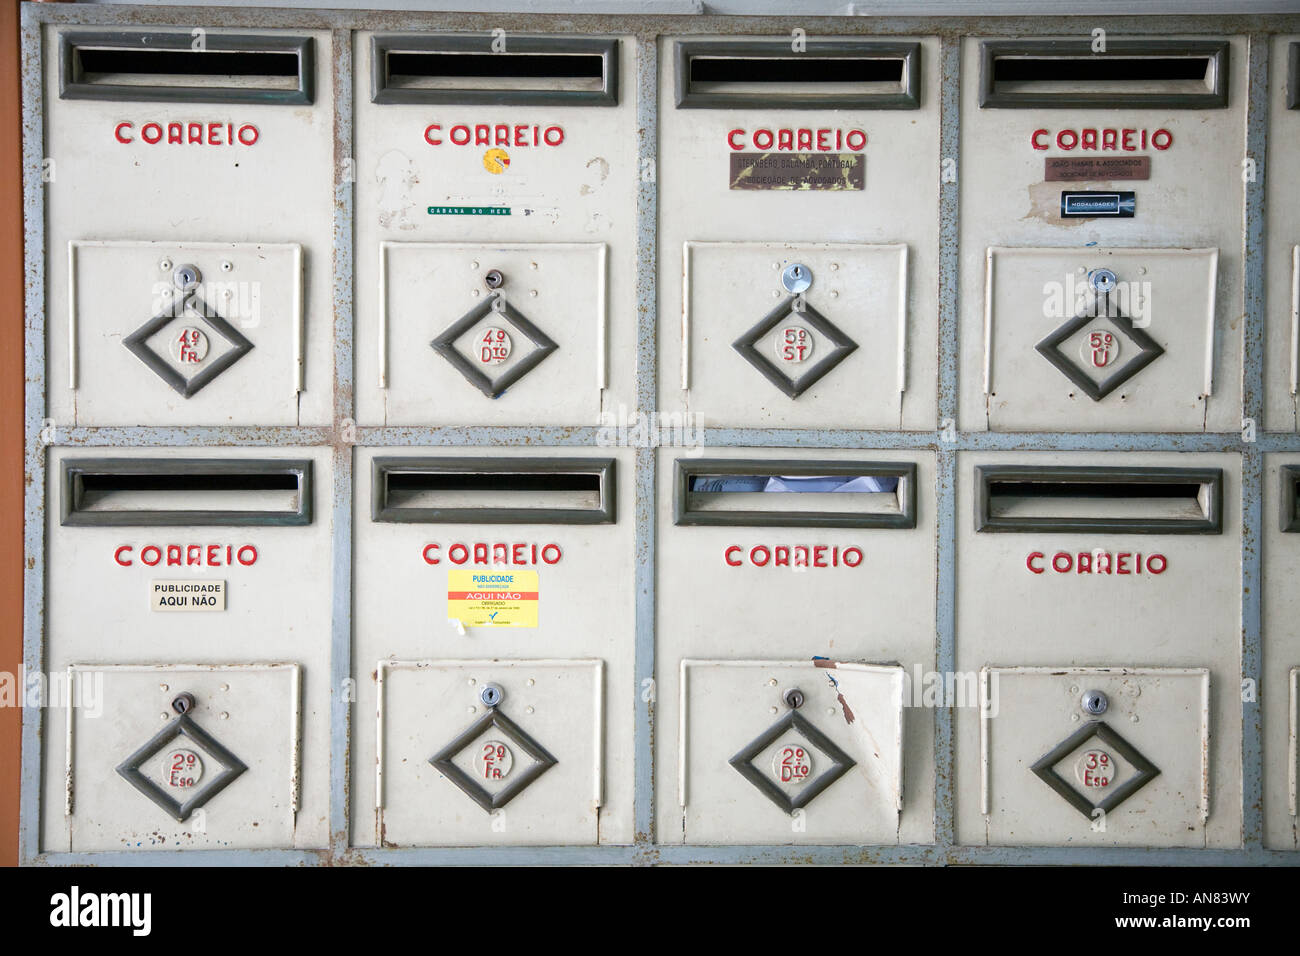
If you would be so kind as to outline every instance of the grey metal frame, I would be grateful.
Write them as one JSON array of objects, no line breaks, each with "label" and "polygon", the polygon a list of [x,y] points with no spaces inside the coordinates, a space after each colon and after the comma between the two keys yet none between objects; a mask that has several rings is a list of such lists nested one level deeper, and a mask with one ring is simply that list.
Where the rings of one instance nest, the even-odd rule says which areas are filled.
[{"label": "grey metal frame", "polygon": [[1284,465],[1279,470],[1279,495],[1281,515],[1281,530],[1285,533],[1300,532],[1300,510],[1297,506],[1297,487],[1300,483],[1300,465]]},{"label": "grey metal frame", "polygon": [[[377,522],[410,523],[524,524],[613,524],[616,520],[616,460],[611,458],[540,458],[460,457],[452,458],[383,456],[372,459],[371,480],[372,493],[371,518]],[[537,508],[501,507],[462,508],[410,508],[393,506],[389,501],[388,475],[415,473],[441,474],[540,475],[568,473],[596,475],[599,483],[599,506],[588,509],[541,507]]]},{"label": "grey metal frame", "polygon": [[[1246,152],[1259,163],[1255,181],[1243,184],[1243,416],[1249,426],[1262,422],[1264,370],[1264,196],[1267,177],[1269,43],[1278,34],[1300,34],[1300,15],[1047,15],[1032,17],[610,15],[348,11],[24,3],[22,9],[26,319],[24,662],[30,673],[45,664],[47,463],[50,447],[229,447],[256,450],[287,445],[327,447],[333,459],[331,687],[353,676],[351,595],[354,447],[589,447],[601,441],[597,427],[358,427],[353,421],[353,186],[349,175],[354,105],[352,31],[401,29],[442,33],[488,33],[495,28],[531,33],[632,36],[636,49],[637,157],[651,169],[658,160],[660,37],[787,36],[795,28],[817,35],[889,38],[937,37],[939,44],[940,157],[959,158],[961,49],[964,38],[1083,36],[1100,27],[1113,36],[1242,35],[1247,45]],[[334,60],[320,70],[334,92],[335,125],[333,361],[334,423],[328,427],[78,426],[52,428],[45,418],[45,215],[42,27],[186,29],[195,21],[238,30],[329,30]],[[42,738],[49,731],[40,709],[23,710],[19,861],[29,865],[408,865],[782,863],[933,865],[1008,864],[1067,865],[1300,865],[1300,852],[1265,845],[1260,707],[1255,700],[1242,701],[1241,846],[1228,849],[1050,846],[1019,847],[964,844],[956,840],[953,713],[940,707],[935,715],[934,842],[896,846],[687,846],[660,842],[654,824],[654,696],[642,694],[658,668],[654,638],[657,495],[656,450],[633,448],[635,545],[635,683],[611,695],[634,708],[634,843],[604,846],[371,848],[350,846],[348,793],[351,705],[340,694],[331,694],[330,841],[324,852],[312,849],[65,852],[44,850],[40,843]],[[959,454],[988,451],[1228,453],[1241,456],[1241,677],[1255,681],[1261,676],[1261,556],[1263,456],[1272,453],[1300,454],[1300,435],[1294,432],[1138,433],[990,432],[957,428],[959,180],[934,172],[939,201],[938,296],[938,418],[932,431],[786,428],[711,428],[708,443],[720,447],[927,451],[935,456],[936,671],[955,669],[956,506]],[[657,182],[643,175],[636,181],[636,400],[638,409],[657,409]]]},{"label": "grey metal frame", "polygon": [[[802,295],[787,297],[732,344],[732,348],[765,378],[791,399],[796,399],[842,362],[858,348],[858,344],[806,301]],[[803,321],[832,343],[833,348],[799,376],[793,379],[787,376],[766,356],[760,354],[755,345],[787,316],[796,316],[792,321]]]},{"label": "grey metal frame", "polygon": [[[311,524],[313,519],[313,463],[310,459],[114,458],[83,458],[69,456],[61,462],[58,505],[61,525],[81,527],[238,526],[299,526]],[[257,476],[290,475],[298,482],[298,503],[294,511],[144,510],[95,512],[82,509],[83,479],[87,473],[118,476],[169,477],[252,475]]]},{"label": "grey metal frame", "polygon": [[[185,822],[196,809],[200,808],[225,789],[249,769],[240,759],[204,730],[186,713],[175,718],[145,744],[118,766],[115,771],[139,792],[179,822]],[[163,750],[177,737],[187,737],[199,745],[203,751],[221,763],[221,771],[206,784],[199,787],[184,803],[167,793],[140,771],[140,767]]]},{"label": "grey metal frame", "polygon": [[242,87],[185,87],[88,83],[80,78],[76,60],[78,50],[89,47],[155,50],[190,50],[194,39],[189,32],[81,32],[67,31],[60,36],[60,97],[67,99],[95,99],[135,102],[177,102],[196,103],[308,105],[314,102],[315,59],[313,38],[270,34],[249,35],[214,34],[205,40],[205,52],[291,53],[298,57],[298,84],[295,90],[261,90]]},{"label": "grey metal frame", "polygon": [[[1031,766],[1031,771],[1089,820],[1093,820],[1096,810],[1108,814],[1126,800],[1148,784],[1160,774],[1160,769],[1104,721],[1090,721],[1076,732],[1070,735]],[[1103,800],[1095,804],[1090,802],[1054,770],[1055,765],[1093,736],[1118,753],[1137,770],[1137,774],[1108,793]]]},{"label": "grey metal frame", "polygon": [[[1035,39],[1031,40],[985,40],[980,46],[979,104],[983,109],[1120,108],[1190,109],[1215,109],[1228,107],[1228,77],[1229,47],[1227,41],[1107,39],[1105,54],[1094,53],[1090,39]],[[1189,56],[1208,57],[1214,65],[1214,87],[1203,93],[997,92],[995,82],[995,62],[998,57],[1013,56],[1104,60],[1109,57],[1168,57],[1181,53]]]},{"label": "grey metal frame", "polygon": [[[371,40],[371,102],[378,104],[433,104],[537,106],[617,106],[618,100],[619,39],[519,36],[510,36],[504,53],[493,53],[493,35],[439,36],[401,34],[373,36]],[[394,88],[388,84],[387,54],[392,53],[483,53],[501,57],[504,64],[512,54],[597,55],[601,57],[603,77],[600,91]]]},{"label": "grey metal frame", "polygon": [[[472,309],[437,336],[431,343],[432,348],[443,357],[473,385],[489,398],[497,398],[560,347],[500,295],[486,299]],[[494,379],[475,366],[453,346],[456,341],[486,317],[497,313],[532,344],[533,349],[501,375]]]},{"label": "grey metal frame", "polygon": [[[553,755],[495,706],[427,761],[483,809],[489,813],[504,806],[558,762]],[[535,761],[495,793],[489,791],[453,762],[456,754],[491,727],[498,728],[504,737],[530,756]]]},{"label": "grey metal frame", "polygon": [[[1041,355],[1095,402],[1099,402],[1166,352],[1144,329],[1136,327],[1128,316],[1118,313],[1112,316],[1103,303],[1091,314],[1086,310],[1065,323],[1036,344],[1035,348]],[[1067,356],[1061,351],[1060,346],[1081,329],[1104,318],[1117,327],[1140,351],[1099,382],[1095,382]],[[1109,297],[1103,296],[1100,301],[1105,304]]]},{"label": "grey metal frame", "polygon": [[[673,521],[676,526],[863,528],[914,529],[917,521],[916,483],[917,467],[914,462],[886,462],[790,459],[679,458],[674,462]],[[901,511],[897,514],[845,512],[757,511],[702,511],[691,508],[689,483],[692,476],[718,475],[796,476],[846,476],[875,475],[899,478],[897,495]]]},{"label": "grey metal frame", "polygon": [[[190,398],[251,351],[255,345],[205,302],[196,292],[174,300],[173,305],[122,339],[122,344],[167,384],[185,398]],[[171,323],[184,317],[186,308],[192,305],[201,320],[211,330],[228,341],[231,347],[188,379],[178,372],[147,344],[150,338]]]},{"label": "grey metal frame", "polygon": [[[1222,504],[1224,476],[1222,469],[1089,466],[978,465],[974,467],[975,493],[975,531],[980,532],[1024,532],[1142,534],[1221,534],[1223,525]],[[1196,483],[1207,489],[1203,518],[1063,517],[998,517],[991,513],[992,486],[1000,481],[1031,481],[1042,484],[1133,484]]]},{"label": "grey metal frame", "polygon": [[[676,108],[698,109],[918,109],[921,103],[920,44],[849,39],[807,41],[803,53],[793,54],[790,39],[770,40],[677,41],[674,45]],[[895,93],[839,93],[833,94],[801,93],[712,93],[693,91],[691,77],[691,61],[697,57],[729,57],[750,59],[791,58],[795,56],[808,58],[861,59],[896,59],[900,61],[902,89]]]},{"label": "grey metal frame", "polygon": [[[810,721],[796,710],[792,709],[730,759],[729,764],[766,797],[788,814],[806,806],[856,765],[856,761]],[[789,793],[783,790],[765,773],[753,763],[754,758],[791,731],[798,732],[832,760],[832,766],[818,774],[796,793]]]}]

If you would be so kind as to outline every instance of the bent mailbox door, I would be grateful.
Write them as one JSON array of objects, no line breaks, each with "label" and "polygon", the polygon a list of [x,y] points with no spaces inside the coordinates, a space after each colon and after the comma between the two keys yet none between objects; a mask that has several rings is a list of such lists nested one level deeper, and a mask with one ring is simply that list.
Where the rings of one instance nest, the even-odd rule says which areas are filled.
[{"label": "bent mailbox door", "polygon": [[677,731],[657,738],[658,829],[666,840],[691,844],[920,844],[932,838],[933,714],[917,705],[918,680],[934,669],[933,511],[923,490],[934,486],[931,456],[829,451],[812,458],[783,450],[716,450],[717,457],[663,456],[660,468],[661,499],[656,714],[660,725]]},{"label": "bent mailbox door", "polygon": [[627,38],[517,35],[357,34],[357,284],[357,377],[357,420],[364,424],[597,425],[606,409],[632,405],[636,194],[634,46]]},{"label": "bent mailbox door", "polygon": [[49,415],[57,425],[294,425],[328,423],[333,397],[331,255],[333,234],[332,95],[328,77],[329,33],[101,30],[48,26],[44,38],[49,182],[45,185]]},{"label": "bent mailbox door", "polygon": [[934,283],[916,279],[936,273],[938,132],[937,43],[931,40],[808,39],[802,42],[700,38],[662,41],[660,203],[674,213],[660,224],[660,265],[659,281],[660,315],[682,318],[660,323],[660,391],[668,409],[696,416],[709,425],[762,427],[931,428],[935,411],[933,356],[937,307]]},{"label": "bent mailbox door", "polygon": [[1143,39],[1108,35],[1100,52],[1089,39],[964,39],[963,154],[961,201],[961,426],[967,430],[1056,431],[1237,431],[1240,427],[1242,161],[1245,123],[1245,46],[1241,39]]},{"label": "bent mailbox door", "polygon": [[957,744],[959,842],[1001,845],[1238,847],[1241,837],[1240,659],[1239,640],[1240,577],[1239,456],[1220,454],[963,454],[958,518],[957,659],[959,674],[980,680],[980,699],[954,702]]},{"label": "bent mailbox door", "polygon": [[319,847],[327,844],[328,746],[329,523],[314,514],[315,482],[329,483],[329,455],[302,449],[265,458],[218,448],[164,458],[158,451],[115,450],[110,459],[59,449],[51,453],[47,621],[48,707],[44,744],[42,850],[51,851]]},{"label": "bent mailbox door", "polygon": [[632,534],[624,503],[631,494],[630,457],[475,449],[474,455],[365,449],[359,453],[355,605],[357,660],[367,675],[357,684],[357,714],[375,714],[375,722],[354,735],[354,840],[360,845],[391,846],[631,843]]}]

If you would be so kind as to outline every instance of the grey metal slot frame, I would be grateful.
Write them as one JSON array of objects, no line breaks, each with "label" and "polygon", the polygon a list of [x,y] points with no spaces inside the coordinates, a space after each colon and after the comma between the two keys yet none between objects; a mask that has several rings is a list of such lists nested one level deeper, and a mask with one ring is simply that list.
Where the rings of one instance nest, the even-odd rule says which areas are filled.
[{"label": "grey metal slot frame", "polygon": [[[981,42],[979,86],[979,106],[984,109],[1111,108],[1215,109],[1228,107],[1228,81],[1229,43],[1225,41],[1195,41],[1143,39],[1108,39],[1105,53],[1093,53],[1090,40],[1049,39],[1045,40],[990,40]],[[1203,92],[1152,92],[1116,90],[1112,92],[1072,91],[997,91],[995,79],[996,60],[1002,58],[1077,60],[1101,63],[1122,59],[1208,58],[1213,76],[1213,86]]]},{"label": "grey metal slot frame", "polygon": [[[376,104],[430,104],[534,106],[538,105],[603,107],[618,105],[619,40],[613,38],[509,37],[505,52],[494,52],[492,35],[473,36],[380,35],[372,37],[371,50],[372,102]],[[601,89],[597,90],[536,90],[511,88],[473,89],[398,88],[390,84],[389,54],[412,54],[471,55],[488,55],[507,68],[512,57],[532,55],[553,56],[600,56],[602,63]]]},{"label": "grey metal slot frame", "polygon": [[[372,460],[372,520],[376,522],[409,523],[504,524],[611,524],[616,522],[616,461],[612,459],[582,458],[434,458],[378,457]],[[404,507],[391,503],[389,481],[392,475],[411,474],[486,476],[526,476],[567,474],[596,476],[600,501],[594,508],[514,507]]]},{"label": "grey metal slot frame", "polygon": [[[1223,529],[1222,501],[1224,476],[1222,469],[1087,466],[1080,467],[983,465],[974,467],[976,532],[1026,533],[1031,532],[1145,534],[1221,534]],[[1064,484],[1174,484],[1201,485],[1205,497],[1202,517],[1173,518],[1109,516],[993,516],[991,504],[993,484],[1028,481],[1039,485]]]},{"label": "grey metal slot frame", "polygon": [[[94,526],[133,527],[170,526],[297,526],[312,524],[313,516],[313,461],[305,459],[237,459],[67,458],[62,461],[60,487],[60,521],[63,526]],[[117,511],[94,511],[83,508],[86,477],[94,475],[145,479],[203,477],[229,478],[290,476],[297,481],[296,506],[295,510],[253,511],[144,509]]]},{"label": "grey metal slot frame", "polygon": [[[203,52],[192,51],[193,38],[189,32],[68,32],[59,35],[60,98],[120,101],[292,105],[311,105],[314,101],[315,73],[314,38],[300,36],[207,34]],[[218,84],[188,86],[96,83],[85,80],[80,65],[80,51],[89,49],[193,53],[197,57],[214,54],[288,54],[296,56],[298,65],[296,89],[255,88]]]},{"label": "grey metal slot frame", "polygon": [[[241,760],[198,725],[187,713],[174,719],[149,741],[119,765],[115,771],[139,792],[179,822],[186,822],[193,813],[225,789],[249,769]],[[220,772],[182,802],[164,790],[139,769],[147,761],[155,757],[175,739],[190,739],[221,766]]]},{"label": "grey metal slot frame", "polygon": [[1293,42],[1288,45],[1287,68],[1287,108],[1291,110],[1300,109],[1300,42]]},{"label": "grey metal slot frame", "polygon": [[[920,64],[920,43],[849,40],[810,40],[803,53],[792,53],[790,40],[755,40],[738,42],[716,41],[682,41],[675,44],[675,83],[677,108],[684,109],[918,109],[921,95]],[[805,64],[822,60],[895,60],[899,64],[900,90],[887,92],[817,93],[793,92],[706,92],[693,90],[692,61],[698,58],[721,58],[771,60],[796,60]]]},{"label": "grey metal slot frame", "polygon": [[1300,510],[1297,506],[1297,496],[1300,492],[1300,465],[1287,465],[1280,468],[1281,531],[1288,533],[1300,532]]},{"label": "grey metal slot frame", "polygon": [[[916,487],[917,465],[910,462],[756,460],[723,458],[682,460],[675,461],[673,497],[673,519],[676,526],[713,526],[912,529],[916,527]],[[864,474],[898,478],[899,514],[886,513],[773,511],[701,511],[691,506],[689,485],[692,477],[703,475],[806,476],[859,476]]]}]

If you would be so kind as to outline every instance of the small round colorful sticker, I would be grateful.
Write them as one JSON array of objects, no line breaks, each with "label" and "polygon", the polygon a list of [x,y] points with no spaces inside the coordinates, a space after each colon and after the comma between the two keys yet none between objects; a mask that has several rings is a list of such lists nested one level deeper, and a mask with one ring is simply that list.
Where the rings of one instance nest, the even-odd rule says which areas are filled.
[{"label": "small round colorful sticker", "polygon": [[504,149],[498,148],[491,148],[483,155],[483,164],[485,169],[492,174],[498,174],[503,173],[510,164],[510,159],[508,154]]}]

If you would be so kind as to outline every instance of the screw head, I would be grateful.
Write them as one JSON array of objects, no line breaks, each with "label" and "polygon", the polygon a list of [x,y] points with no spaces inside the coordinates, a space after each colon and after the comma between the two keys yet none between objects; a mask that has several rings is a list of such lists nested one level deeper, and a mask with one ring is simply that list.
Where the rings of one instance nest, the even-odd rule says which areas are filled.
[{"label": "screw head", "polygon": [[1095,690],[1084,691],[1081,700],[1081,705],[1084,711],[1093,716],[1098,716],[1105,713],[1108,707],[1108,698],[1103,692]]},{"label": "screw head", "polygon": [[805,703],[805,697],[802,691],[797,688],[789,688],[783,695],[783,700],[790,709],[798,709]]},{"label": "screw head", "polygon": [[483,704],[489,707],[495,707],[500,703],[504,695],[502,689],[498,686],[494,684],[486,684],[480,689],[479,696]]}]

